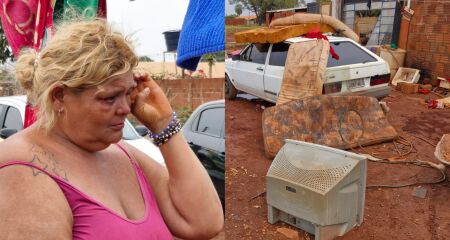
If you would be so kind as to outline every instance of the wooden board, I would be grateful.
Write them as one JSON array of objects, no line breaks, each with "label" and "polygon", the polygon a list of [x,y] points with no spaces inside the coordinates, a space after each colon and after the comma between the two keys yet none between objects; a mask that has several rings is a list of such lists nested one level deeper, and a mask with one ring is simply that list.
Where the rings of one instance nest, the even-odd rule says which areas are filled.
[{"label": "wooden board", "polygon": [[357,147],[358,143],[364,146],[388,141],[397,138],[397,134],[395,130],[388,122],[377,100],[371,97],[357,96],[331,96],[321,95],[288,102],[284,104],[265,109],[262,119],[263,134],[266,157],[273,158],[284,144],[284,139],[292,139],[315,143],[341,149],[348,149],[352,147]]},{"label": "wooden board", "polygon": [[284,41],[289,38],[296,37],[303,35],[313,30],[318,29],[322,32],[335,32],[334,28],[327,24],[313,23],[306,23],[304,24],[293,25],[287,26],[279,26],[267,28],[267,27],[258,28],[240,32],[235,33],[235,38],[237,43],[276,43]]}]

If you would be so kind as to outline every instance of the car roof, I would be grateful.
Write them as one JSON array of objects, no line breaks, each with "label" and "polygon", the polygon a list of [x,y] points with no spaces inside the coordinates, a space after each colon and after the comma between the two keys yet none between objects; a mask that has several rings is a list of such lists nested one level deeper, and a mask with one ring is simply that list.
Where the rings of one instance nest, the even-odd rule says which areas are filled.
[{"label": "car roof", "polygon": [[206,102],[197,107],[199,110],[202,106],[203,107],[211,105],[223,105],[225,104],[225,100],[223,99],[219,99],[221,100],[215,100]]},{"label": "car roof", "polygon": [[0,97],[0,100],[6,100],[10,102],[15,102],[13,103],[21,104],[26,103],[27,99],[26,95],[20,95],[16,96],[6,96]]},{"label": "car roof", "polygon": [[[293,43],[309,41],[313,40],[315,40],[311,38],[299,37],[295,37],[293,38],[289,38],[284,41],[288,43]],[[328,38],[330,42],[343,41],[353,41],[350,39],[345,37],[329,36],[325,34],[327,38]]]}]

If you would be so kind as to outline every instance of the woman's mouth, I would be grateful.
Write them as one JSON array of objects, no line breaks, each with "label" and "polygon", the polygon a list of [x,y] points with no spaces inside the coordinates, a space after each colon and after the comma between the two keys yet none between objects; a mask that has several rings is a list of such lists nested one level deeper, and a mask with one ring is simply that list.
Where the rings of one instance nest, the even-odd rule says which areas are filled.
[{"label": "woman's mouth", "polygon": [[124,123],[121,123],[117,124],[111,125],[111,128],[116,131],[121,131],[124,127]]}]

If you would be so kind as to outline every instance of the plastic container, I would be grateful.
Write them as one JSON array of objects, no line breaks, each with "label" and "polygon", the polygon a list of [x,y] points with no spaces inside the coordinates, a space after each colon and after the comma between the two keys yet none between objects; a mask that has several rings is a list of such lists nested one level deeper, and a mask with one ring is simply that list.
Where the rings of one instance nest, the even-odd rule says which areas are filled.
[{"label": "plastic container", "polygon": [[169,31],[163,32],[163,36],[164,34],[167,50],[167,52],[173,52],[177,51],[178,44],[180,32],[180,30],[173,30]]},{"label": "plastic container", "polygon": [[399,68],[404,66],[404,63],[406,52],[405,50],[399,48],[395,49],[392,49],[388,46],[386,45],[381,47],[380,52],[380,57],[386,61],[387,61],[390,67],[391,76],[391,80],[394,77],[396,73]]},{"label": "plastic container", "polygon": [[391,82],[392,85],[397,86],[397,83],[401,82],[412,83],[416,83],[419,81],[420,77],[420,71],[417,69],[410,68],[406,68],[400,67],[396,73],[394,77]]}]

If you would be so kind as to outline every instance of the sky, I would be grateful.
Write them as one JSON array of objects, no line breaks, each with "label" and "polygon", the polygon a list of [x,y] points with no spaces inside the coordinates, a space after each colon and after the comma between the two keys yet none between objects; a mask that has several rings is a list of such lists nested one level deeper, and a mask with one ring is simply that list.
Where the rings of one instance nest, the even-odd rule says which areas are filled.
[{"label": "sky", "polygon": [[[225,15],[228,15],[235,14],[234,8],[235,6],[230,4],[228,0],[224,0],[225,2]],[[254,13],[252,13],[249,11],[245,9],[244,9],[242,14],[240,15],[243,16],[254,15]]]},{"label": "sky", "polygon": [[[166,49],[165,41],[162,32],[170,30],[180,30],[182,26],[184,17],[190,0],[136,0],[132,1],[126,0],[107,0],[107,17],[109,22],[113,23],[113,26],[125,34],[132,34],[132,37],[137,55],[142,56],[147,56],[156,61],[162,61],[163,57],[163,53]],[[166,61],[174,61],[174,54],[166,54]]]}]

